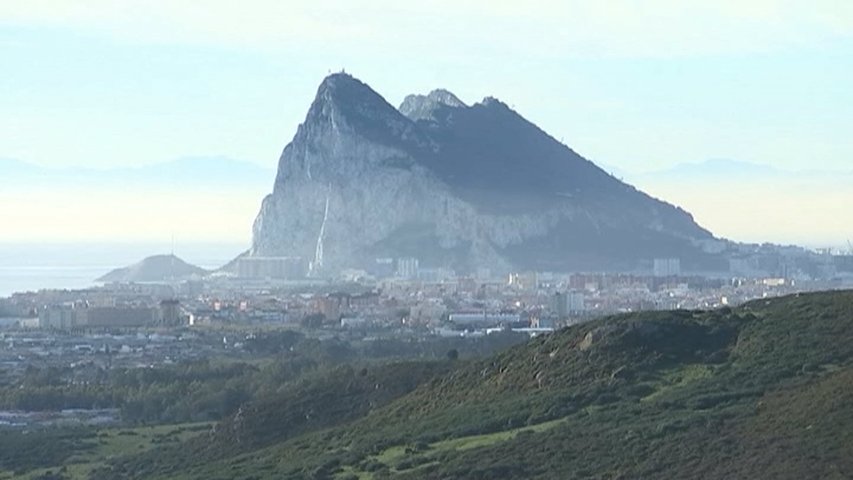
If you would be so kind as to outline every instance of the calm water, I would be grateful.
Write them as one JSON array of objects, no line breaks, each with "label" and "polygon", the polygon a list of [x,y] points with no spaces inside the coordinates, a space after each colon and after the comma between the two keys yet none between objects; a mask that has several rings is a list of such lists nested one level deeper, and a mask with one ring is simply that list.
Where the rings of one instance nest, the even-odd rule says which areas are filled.
[{"label": "calm water", "polygon": [[[0,297],[7,296],[15,292],[36,290],[44,288],[85,288],[96,284],[94,280],[113,269],[133,264],[148,256],[170,252],[173,246],[164,244],[124,244],[102,243],[45,244],[0,243]],[[174,246],[174,253],[185,261],[206,268],[215,268],[223,265],[246,249],[246,245],[230,244],[193,244]]]}]

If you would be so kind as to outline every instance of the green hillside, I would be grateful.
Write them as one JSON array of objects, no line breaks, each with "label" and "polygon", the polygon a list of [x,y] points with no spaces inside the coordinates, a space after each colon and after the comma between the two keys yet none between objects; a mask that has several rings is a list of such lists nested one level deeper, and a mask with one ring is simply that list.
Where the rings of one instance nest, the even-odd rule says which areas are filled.
[{"label": "green hillside", "polygon": [[830,292],[756,301],[738,308],[707,312],[652,312],[611,317],[543,336],[484,360],[393,364],[363,370],[342,368],[329,375],[308,379],[277,397],[245,405],[236,416],[218,425],[213,433],[120,458],[94,473],[95,478],[183,478],[206,479],[320,478],[481,479],[506,478],[590,478],[613,479],[656,478],[853,478],[853,292]]}]

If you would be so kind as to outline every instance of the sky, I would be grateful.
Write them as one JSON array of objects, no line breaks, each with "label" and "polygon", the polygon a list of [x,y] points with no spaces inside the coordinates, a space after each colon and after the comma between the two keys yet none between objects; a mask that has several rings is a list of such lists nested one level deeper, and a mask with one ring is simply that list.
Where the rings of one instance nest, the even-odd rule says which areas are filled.
[{"label": "sky", "polygon": [[[321,80],[326,74],[343,69],[369,84],[395,106],[407,95],[446,87],[469,104],[494,95],[581,154],[606,168],[631,173],[651,172],[712,158],[731,158],[792,171],[853,172],[853,88],[853,1],[680,1],[676,0],[546,1],[291,1],[89,0],[85,2],[0,0],[0,156],[48,167],[110,168],[147,165],[189,156],[229,157],[274,169],[281,151],[303,118]],[[247,242],[263,190],[231,192],[227,199],[192,190],[155,198],[110,185],[78,192],[4,185],[0,189],[0,240],[129,239],[163,240],[177,231],[183,238]],[[762,232],[743,230],[753,217],[726,222],[732,211],[714,203],[715,188],[697,200],[695,188],[685,192],[649,181],[639,185],[694,212],[712,231],[739,240],[757,241]],[[836,243],[853,234],[853,225],[830,223],[795,225],[788,219],[767,227],[768,242]],[[743,198],[779,206],[799,195],[806,202],[816,194],[778,187]],[[837,209],[853,195],[843,184],[814,202],[814,210]],[[159,214],[148,222],[126,221],[96,210],[104,207]],[[71,225],[51,213],[53,202],[64,202],[66,209],[90,212]],[[174,199],[182,207],[173,212],[163,207]]]}]

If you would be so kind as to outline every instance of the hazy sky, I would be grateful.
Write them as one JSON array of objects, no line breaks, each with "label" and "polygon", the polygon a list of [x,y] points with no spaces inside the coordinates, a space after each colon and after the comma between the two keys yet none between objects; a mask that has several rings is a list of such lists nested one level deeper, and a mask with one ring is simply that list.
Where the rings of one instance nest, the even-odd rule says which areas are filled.
[{"label": "hazy sky", "polygon": [[471,104],[490,94],[502,100],[594,162],[635,173],[711,158],[732,158],[790,169],[852,170],[853,152],[853,1],[680,1],[435,1],[300,1],[262,0],[226,1],[155,0],[0,1],[0,156],[46,165],[104,167],[159,162],[183,156],[223,155],[272,167],[306,111],[319,82],[330,71],[345,69],[370,85],[396,106],[405,95],[444,86]]}]

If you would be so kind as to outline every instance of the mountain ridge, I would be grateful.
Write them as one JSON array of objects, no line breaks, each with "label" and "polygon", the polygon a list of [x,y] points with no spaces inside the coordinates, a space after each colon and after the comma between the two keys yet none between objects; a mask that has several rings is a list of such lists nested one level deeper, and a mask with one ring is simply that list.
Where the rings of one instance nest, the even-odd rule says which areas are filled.
[{"label": "mountain ridge", "polygon": [[235,159],[224,156],[187,156],[171,160],[136,166],[122,166],[101,168],[85,167],[51,167],[14,159],[0,159],[0,173],[6,179],[21,179],[40,183],[67,183],[71,181],[89,183],[122,181],[128,183],[181,183],[191,186],[206,186],[225,185],[237,183],[262,183],[269,184],[273,170],[248,161]]},{"label": "mountain ridge", "polygon": [[[703,268],[723,263],[704,251],[703,242],[716,241],[711,233],[696,224],[687,212],[651,197],[619,181],[547,134],[503,103],[490,97],[468,107],[447,91],[424,96],[409,97],[410,115],[423,118],[410,119],[359,79],[342,73],[324,78],[302,124],[282,152],[273,192],[264,199],[253,228],[252,255],[296,256],[331,271],[348,267],[364,267],[376,256],[419,256],[425,266],[446,267],[464,272],[486,267],[500,272],[518,268],[565,271],[575,269],[636,269],[639,263],[658,256],[683,256],[685,266]],[[318,243],[324,243],[322,259],[315,258]]]}]

